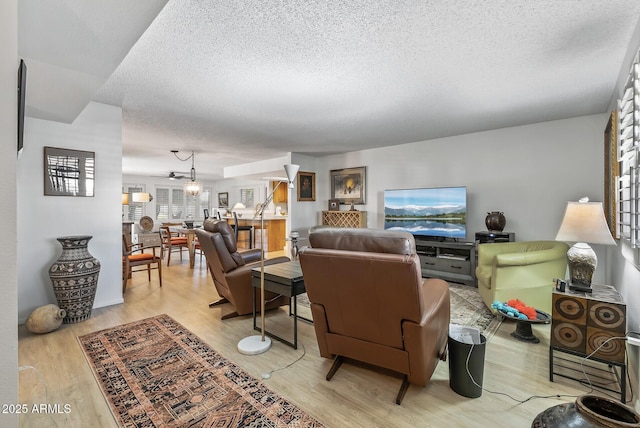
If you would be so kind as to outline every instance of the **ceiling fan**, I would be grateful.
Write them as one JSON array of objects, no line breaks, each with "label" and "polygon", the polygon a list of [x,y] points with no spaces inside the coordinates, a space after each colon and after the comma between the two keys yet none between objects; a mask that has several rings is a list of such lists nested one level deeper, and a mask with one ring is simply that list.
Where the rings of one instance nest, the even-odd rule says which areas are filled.
[{"label": "ceiling fan", "polygon": [[168,179],[173,180],[178,180],[186,178],[187,176],[180,173],[176,173],[175,171],[171,171],[167,177]]},{"label": "ceiling fan", "polygon": [[169,174],[154,176],[168,179],[173,180],[180,180],[186,178],[190,177],[189,176],[187,172],[171,171],[170,170]]}]

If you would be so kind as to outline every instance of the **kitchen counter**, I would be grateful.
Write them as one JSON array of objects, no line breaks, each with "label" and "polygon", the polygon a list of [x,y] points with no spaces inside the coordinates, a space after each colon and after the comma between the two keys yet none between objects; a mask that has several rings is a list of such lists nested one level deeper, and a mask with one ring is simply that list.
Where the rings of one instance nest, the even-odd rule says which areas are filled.
[{"label": "kitchen counter", "polygon": [[[265,239],[267,243],[265,250],[268,251],[279,251],[284,249],[286,244],[286,224],[287,216],[279,215],[265,215],[264,217]],[[238,222],[240,226],[245,226],[249,225],[254,227],[254,240],[258,245],[254,245],[254,248],[258,246],[261,238],[261,219],[258,217],[254,219],[252,217],[248,218],[238,218]],[[233,217],[223,217],[229,224],[233,225],[234,221]],[[239,236],[238,240],[242,243],[244,237]]]}]

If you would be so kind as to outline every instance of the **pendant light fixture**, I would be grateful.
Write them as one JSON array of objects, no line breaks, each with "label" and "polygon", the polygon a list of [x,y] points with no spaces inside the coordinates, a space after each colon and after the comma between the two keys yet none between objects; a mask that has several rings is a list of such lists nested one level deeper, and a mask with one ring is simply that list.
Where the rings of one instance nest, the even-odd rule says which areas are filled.
[{"label": "pendant light fixture", "polygon": [[201,192],[202,188],[202,183],[196,180],[196,172],[194,164],[195,160],[195,155],[193,151],[190,156],[184,159],[180,158],[176,149],[171,151],[180,161],[188,161],[190,158],[192,161],[192,166],[190,172],[190,180],[184,183],[183,189],[185,193],[195,197]]}]

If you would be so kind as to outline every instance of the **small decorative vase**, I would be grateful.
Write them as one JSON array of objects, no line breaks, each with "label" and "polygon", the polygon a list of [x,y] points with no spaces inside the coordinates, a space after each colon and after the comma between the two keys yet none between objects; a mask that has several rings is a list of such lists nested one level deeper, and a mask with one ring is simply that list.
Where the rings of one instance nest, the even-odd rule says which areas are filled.
[{"label": "small decorative vase", "polygon": [[492,232],[502,232],[506,224],[506,219],[503,213],[497,211],[487,212],[487,216],[485,219],[485,224],[488,230]]},{"label": "small decorative vase", "polygon": [[66,311],[53,304],[42,306],[34,310],[27,319],[26,324],[28,331],[39,334],[48,333],[57,329],[60,327],[66,314]]},{"label": "small decorative vase", "polygon": [[616,427],[620,428],[629,427],[640,428],[640,416],[632,409],[616,401],[607,398],[594,395],[584,395],[577,398],[575,403],[567,403],[554,406],[547,409],[536,416],[531,426],[533,428],[562,428],[566,427],[579,428],[610,427]]},{"label": "small decorative vase", "polygon": [[88,243],[92,236],[69,236],[57,238],[62,246],[62,253],[58,259],[49,269],[49,274],[59,307],[64,310],[66,314],[63,320],[65,324],[75,323],[84,321],[90,317],[95,296],[100,268],[100,262],[88,252]]}]

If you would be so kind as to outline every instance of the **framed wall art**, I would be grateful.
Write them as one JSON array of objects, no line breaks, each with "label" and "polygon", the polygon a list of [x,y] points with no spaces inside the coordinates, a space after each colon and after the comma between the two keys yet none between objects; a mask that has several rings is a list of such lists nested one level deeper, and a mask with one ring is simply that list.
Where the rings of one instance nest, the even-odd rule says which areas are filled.
[{"label": "framed wall art", "polygon": [[331,188],[331,199],[338,199],[343,204],[365,204],[366,167],[351,168],[334,170],[330,170]]},{"label": "framed wall art", "polygon": [[93,197],[95,188],[95,152],[84,151],[51,147],[44,147],[44,195],[51,196],[66,196]]},{"label": "framed wall art", "polygon": [[218,207],[221,208],[227,208],[229,207],[229,203],[228,192],[221,192],[223,193],[218,193]]},{"label": "framed wall art", "polygon": [[316,192],[315,173],[311,172],[298,172],[297,177],[297,201],[316,201]]},{"label": "framed wall art", "polygon": [[618,131],[617,122],[618,124],[617,110],[613,110],[611,114],[604,133],[604,170],[605,174],[604,181],[605,185],[604,194],[604,214],[613,237],[617,238],[617,215],[616,192],[616,182],[619,176],[619,165],[617,157],[617,139]]}]

